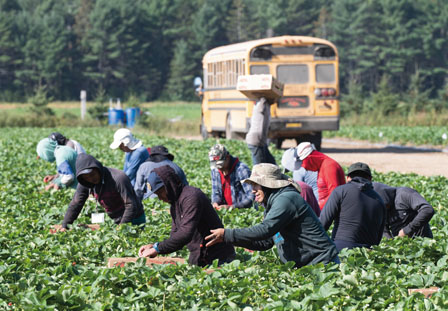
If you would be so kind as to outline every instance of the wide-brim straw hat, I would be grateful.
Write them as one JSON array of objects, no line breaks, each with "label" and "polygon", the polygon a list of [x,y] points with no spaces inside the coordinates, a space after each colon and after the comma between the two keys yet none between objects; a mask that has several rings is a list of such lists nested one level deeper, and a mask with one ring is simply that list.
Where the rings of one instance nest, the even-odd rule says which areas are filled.
[{"label": "wide-brim straw hat", "polygon": [[283,174],[281,169],[276,165],[268,163],[262,163],[254,166],[250,177],[241,182],[248,183],[252,183],[260,185],[267,188],[271,188],[275,189],[282,188],[287,186],[292,185],[301,193],[301,187],[296,183],[289,177]]}]

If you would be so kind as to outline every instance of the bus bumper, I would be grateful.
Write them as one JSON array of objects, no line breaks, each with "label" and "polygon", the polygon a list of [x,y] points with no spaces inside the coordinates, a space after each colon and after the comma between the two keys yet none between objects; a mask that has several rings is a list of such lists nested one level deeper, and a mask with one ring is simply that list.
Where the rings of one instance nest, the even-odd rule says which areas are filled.
[{"label": "bus bumper", "polygon": [[272,118],[270,123],[269,134],[269,138],[294,138],[301,134],[313,133],[317,132],[321,132],[325,130],[339,130],[339,117],[297,117],[295,118]]}]

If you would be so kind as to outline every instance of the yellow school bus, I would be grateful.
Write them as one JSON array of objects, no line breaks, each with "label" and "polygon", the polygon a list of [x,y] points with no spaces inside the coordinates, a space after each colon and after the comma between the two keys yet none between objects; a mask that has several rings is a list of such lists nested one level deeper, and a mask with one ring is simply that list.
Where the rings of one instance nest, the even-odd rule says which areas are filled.
[{"label": "yellow school bus", "polygon": [[249,74],[271,74],[284,84],[284,94],[271,107],[271,120],[269,132],[269,136],[279,147],[285,138],[293,138],[299,141],[311,141],[320,149],[322,130],[339,130],[339,101],[338,56],[336,47],[329,41],[318,38],[302,36],[280,36],[244,42],[215,48],[207,52],[203,58],[203,84],[201,89],[202,107],[201,135],[205,138],[212,136],[224,136],[228,138],[244,137],[249,130],[251,113],[255,102],[249,99],[236,89],[238,76]]}]

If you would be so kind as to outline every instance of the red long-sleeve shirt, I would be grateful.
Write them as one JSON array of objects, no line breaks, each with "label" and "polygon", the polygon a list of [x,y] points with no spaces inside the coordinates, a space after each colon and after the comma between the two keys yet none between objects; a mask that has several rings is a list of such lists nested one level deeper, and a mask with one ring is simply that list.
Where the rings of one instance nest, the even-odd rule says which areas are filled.
[{"label": "red long-sleeve shirt", "polygon": [[345,179],[345,175],[343,170],[337,162],[331,158],[320,152],[315,150],[308,157],[303,160],[302,166],[307,170],[314,171],[318,171],[318,175],[317,182],[319,197],[319,206],[321,210],[322,210],[329,197],[331,193],[337,186],[342,185],[346,183]]}]

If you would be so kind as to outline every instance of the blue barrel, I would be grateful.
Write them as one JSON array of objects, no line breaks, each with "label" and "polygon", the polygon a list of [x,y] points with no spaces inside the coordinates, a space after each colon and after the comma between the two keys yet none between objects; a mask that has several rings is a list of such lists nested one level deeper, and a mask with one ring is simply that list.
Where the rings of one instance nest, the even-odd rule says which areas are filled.
[{"label": "blue barrel", "polygon": [[124,110],[120,109],[109,109],[108,117],[109,125],[124,125],[125,123],[125,115]]},{"label": "blue barrel", "polygon": [[128,128],[133,128],[139,116],[140,110],[139,108],[133,107],[134,108],[130,108],[126,109],[126,123]]}]

